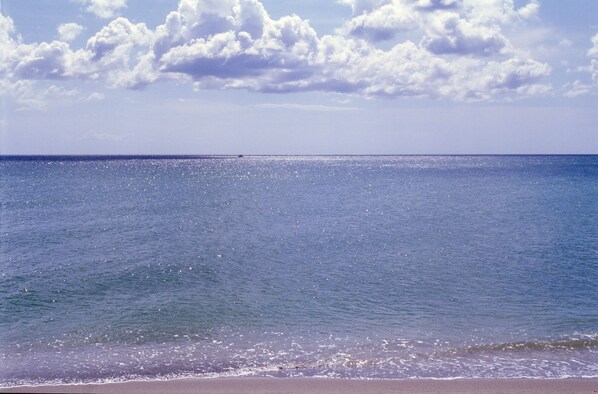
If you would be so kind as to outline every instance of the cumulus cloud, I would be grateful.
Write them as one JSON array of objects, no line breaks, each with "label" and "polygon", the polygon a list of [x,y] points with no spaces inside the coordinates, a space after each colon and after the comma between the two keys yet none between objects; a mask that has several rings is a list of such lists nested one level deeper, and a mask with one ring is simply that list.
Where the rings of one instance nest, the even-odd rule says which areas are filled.
[{"label": "cumulus cloud", "polygon": [[[0,64],[7,80],[64,80],[73,79],[103,81],[110,87],[141,88],[157,81],[171,79],[191,81],[197,89],[244,89],[263,92],[325,91],[383,97],[415,96],[430,97],[447,97],[458,100],[483,100],[498,96],[543,94],[551,88],[541,81],[550,74],[550,67],[516,50],[502,34],[502,28],[509,23],[518,23],[533,15],[535,0],[518,9],[511,0],[339,0],[352,8],[353,16],[333,34],[319,36],[309,22],[294,14],[273,19],[259,0],[180,0],[177,9],[167,15],[163,24],[152,30],[142,23],[133,23],[122,16],[113,20],[88,39],[84,48],[72,49],[68,43],[68,27],[60,41],[25,44],[15,42],[13,21],[5,17],[0,18]],[[126,5],[124,1],[90,1],[85,2],[89,7],[101,4],[114,12]],[[378,46],[379,40],[394,40],[384,49]],[[71,31],[79,28],[70,25]]]},{"label": "cumulus cloud", "polygon": [[104,80],[112,87],[135,87],[147,81],[154,81],[152,77],[143,74],[144,63],[153,41],[153,34],[143,23],[134,24],[124,18],[119,17],[104,27],[87,41],[85,48],[73,51],[67,43],[57,41],[30,45],[21,45],[17,53],[19,60],[13,69],[17,77],[29,79],[67,79],[74,78],[79,79]]},{"label": "cumulus cloud", "polygon": [[126,7],[126,0],[76,0],[81,4],[86,7],[86,11],[95,14],[97,17],[106,19],[115,17],[119,10]]},{"label": "cumulus cloud", "polygon": [[[500,63],[491,62],[488,66],[490,70],[489,75],[488,82],[486,86],[496,92],[516,91],[521,92],[525,92],[543,77],[547,75],[551,71],[548,65],[529,59],[513,58]],[[538,88],[536,85],[534,88]]]},{"label": "cumulus cloud", "polygon": [[533,0],[517,10],[512,0],[488,0],[484,1],[474,0],[341,0],[339,3],[351,6],[354,15],[339,31],[373,41],[390,40],[405,32],[420,36],[424,45],[433,52],[441,54],[453,53],[462,54],[487,55],[499,52],[509,45],[501,30],[503,26],[522,21],[531,18],[536,14],[539,7],[537,0]]},{"label": "cumulus cloud", "polygon": [[14,24],[11,18],[5,16],[0,13],[0,72],[5,70],[8,65],[7,61],[9,57],[16,48],[16,43],[12,37],[15,29]]},{"label": "cumulus cloud", "polygon": [[[400,3],[390,3],[353,16],[340,31],[354,36],[374,41],[388,40],[394,38],[399,32],[412,30],[418,27],[417,16],[411,9]],[[356,7],[353,7],[355,13]]]},{"label": "cumulus cloud", "polygon": [[[123,18],[117,18],[104,27],[87,41],[85,48],[73,50],[67,42],[57,41],[17,45],[10,35],[0,35],[0,39],[6,40],[6,45],[2,45],[2,65],[6,72],[3,78],[17,80],[66,80],[73,79],[106,81],[109,86],[135,87],[154,80],[153,73],[150,77],[144,73],[144,64],[151,61],[148,57],[153,40],[153,33],[143,24],[134,24]],[[11,31],[11,20],[9,24],[4,21],[4,31]],[[154,71],[154,66],[150,67]]]},{"label": "cumulus cloud", "polygon": [[59,25],[58,29],[59,39],[62,41],[68,42],[72,41],[80,35],[84,31],[84,27],[76,23],[67,23]]},{"label": "cumulus cloud", "polygon": [[[155,53],[161,72],[185,75],[194,79],[198,88],[243,88],[260,91],[275,92],[318,90],[364,94],[370,96],[451,96],[458,99],[479,99],[510,92],[527,95],[547,89],[537,83],[551,72],[548,66],[510,51],[510,44],[501,34],[499,24],[517,18],[518,12],[509,1],[510,13],[493,3],[481,12],[480,7],[454,0],[342,0],[341,3],[351,6],[354,15],[336,34],[319,37],[307,21],[293,15],[273,21],[258,1],[240,0],[228,2],[228,8],[203,1],[182,0],[177,11],[170,14],[165,24],[157,29]],[[420,30],[423,38],[419,44],[408,40],[396,44],[389,51],[376,48],[375,41],[394,37],[399,31]],[[466,68],[453,56],[469,57]],[[478,74],[477,83],[462,84]],[[477,7],[477,11],[468,11],[469,19],[460,14]],[[503,59],[485,59],[499,54]],[[524,89],[528,85],[536,85],[534,89]],[[497,11],[493,20],[491,10]]]},{"label": "cumulus cloud", "polygon": [[503,35],[500,33],[500,29],[494,25],[487,26],[481,25],[477,25],[465,19],[462,19],[457,13],[445,13],[434,18],[427,28],[427,33],[422,42],[424,46],[432,52],[438,54],[454,54],[487,56],[499,53],[509,44]]},{"label": "cumulus cloud", "polygon": [[540,6],[540,4],[538,0],[532,0],[526,5],[518,10],[517,11],[518,15],[524,19],[528,19],[536,17],[538,13]]},{"label": "cumulus cloud", "polygon": [[286,16],[276,20],[271,19],[261,3],[255,0],[230,1],[226,9],[221,1],[214,4],[204,1],[182,0],[177,10],[168,16],[165,24],[157,28],[156,33],[155,57],[162,73],[184,75],[188,76],[195,80],[197,88],[242,88],[266,91],[277,90],[283,86],[288,87],[288,83],[308,79],[318,67],[313,61],[318,49],[318,35],[308,22],[296,16]]},{"label": "cumulus cloud", "polygon": [[20,45],[13,54],[14,66],[13,65],[14,74],[20,79],[62,79],[69,76],[68,68],[69,64],[70,49],[68,44],[60,41],[54,41],[49,43],[43,42],[39,44],[25,45]]}]

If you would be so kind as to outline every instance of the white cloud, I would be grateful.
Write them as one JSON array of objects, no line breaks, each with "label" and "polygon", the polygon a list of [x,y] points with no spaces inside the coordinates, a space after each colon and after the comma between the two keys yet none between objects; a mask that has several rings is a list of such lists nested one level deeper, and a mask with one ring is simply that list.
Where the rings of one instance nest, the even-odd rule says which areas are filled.
[{"label": "white cloud", "polygon": [[[583,94],[588,93],[592,90],[598,88],[598,33],[591,38],[592,46],[591,48],[587,50],[586,54],[589,59],[589,64],[583,66],[577,67],[576,71],[589,74],[594,86],[589,85],[585,85],[578,81],[576,81],[571,85],[566,86],[569,90],[564,94],[573,97]],[[593,89],[589,89],[591,86]]]},{"label": "white cloud", "polygon": [[77,1],[86,7],[86,11],[92,13],[101,18],[107,19],[115,17],[120,9],[126,8],[126,0],[75,0]]},{"label": "white cloud", "polygon": [[340,0],[341,4],[351,5],[353,12],[353,16],[339,31],[375,41],[392,39],[402,32],[407,31],[420,36],[424,43],[438,53],[480,54],[485,55],[499,51],[508,44],[501,32],[501,27],[531,18],[536,14],[539,7],[537,0],[532,0],[523,7],[516,10],[513,0],[373,0]]},{"label": "white cloud", "polygon": [[80,35],[84,29],[84,27],[76,23],[67,23],[59,25],[58,29],[59,39],[62,41],[68,42],[72,41]]},{"label": "white cloud", "polygon": [[105,95],[102,93],[96,92],[92,92],[86,99],[86,101],[100,101],[105,99]]},{"label": "white cloud", "polygon": [[571,98],[588,94],[591,90],[593,86],[583,83],[579,80],[577,80],[572,83],[566,84],[564,88],[565,91],[563,95],[567,97]]},{"label": "white cloud", "polygon": [[551,70],[548,65],[529,59],[513,58],[500,63],[490,63],[488,67],[491,71],[487,74],[492,76],[488,78],[488,82],[486,86],[496,92],[503,92],[512,91],[525,92],[529,87],[539,88],[534,84],[540,81],[542,77],[547,76]]},{"label": "white cloud", "polygon": [[592,76],[592,80],[593,80],[595,84],[598,84],[598,60],[596,59],[592,59],[590,65],[590,71]]},{"label": "white cloud", "polygon": [[443,13],[433,18],[426,28],[427,32],[422,41],[424,46],[432,52],[436,54],[457,54],[468,55],[487,56],[500,53],[508,44],[506,38],[500,33],[500,29],[495,25],[486,26],[477,24],[462,18],[457,13]]},{"label": "white cloud", "polygon": [[598,33],[591,38],[591,41],[593,45],[587,52],[587,56],[591,58],[598,58]]},{"label": "white cloud", "polygon": [[147,28],[144,23],[134,24],[125,18],[119,17],[111,22],[88,40],[85,50],[85,54],[88,58],[88,72],[94,79],[105,78],[111,86],[121,87],[136,88],[154,81],[158,78],[157,73],[154,68],[147,65],[152,63],[153,55],[150,51],[154,41],[154,33]]},{"label": "white cloud", "polygon": [[153,42],[153,33],[143,24],[133,24],[124,18],[117,18],[111,22],[88,40],[85,48],[73,50],[68,43],[61,41],[44,42],[32,44],[14,45],[4,58],[2,64],[8,71],[4,78],[26,80],[65,80],[69,79],[98,80],[106,81],[109,86],[137,87],[145,83],[153,82],[157,77],[153,65],[148,72],[147,62],[152,63],[153,56],[151,49]]},{"label": "white cloud", "polygon": [[523,7],[516,11],[523,18],[527,19],[534,18],[537,16],[540,6],[540,4],[538,0],[532,0],[532,1]]},{"label": "white cloud", "polygon": [[[236,88],[273,92],[316,90],[357,93],[369,96],[447,96],[461,100],[482,99],[498,94],[535,94],[548,89],[538,81],[550,73],[549,67],[513,52],[494,21],[487,26],[473,20],[491,20],[489,13],[479,15],[469,21],[455,12],[460,3],[448,0],[422,1],[417,2],[344,0],[344,4],[351,5],[356,16],[334,35],[319,37],[307,22],[295,16],[272,20],[261,6],[252,18],[253,34],[244,31],[238,15],[247,7],[256,7],[257,1],[234,1],[227,15],[221,7],[213,10],[199,1],[184,0],[177,11],[170,14],[165,25],[158,28],[156,57],[162,71],[192,77],[199,89]],[[391,29],[398,26],[402,29],[419,28],[426,34],[420,45],[409,41],[400,42],[385,52],[369,42],[394,33]],[[517,18],[517,11],[512,7],[511,16],[505,17],[502,7],[495,20]],[[392,10],[409,10],[399,20],[393,16]],[[500,55],[502,59],[485,59]]]},{"label": "white cloud", "polygon": [[515,0],[461,0],[463,10],[465,11],[469,18],[477,23],[487,24],[492,23],[507,24],[531,18],[535,16],[539,9],[539,4],[537,0],[531,0],[525,5],[518,9],[515,6]]},{"label": "white cloud", "polygon": [[0,72],[6,69],[7,65],[7,60],[12,53],[16,47],[16,42],[13,40],[12,35],[15,29],[14,24],[11,18],[0,14]]},{"label": "white cloud", "polygon": [[95,60],[100,60],[113,57],[120,57],[122,51],[127,51],[137,46],[147,46],[151,45],[153,38],[153,34],[143,23],[133,24],[125,18],[119,17],[111,22],[88,40],[86,48],[92,55]]},{"label": "white cloud", "polygon": [[[511,23],[519,23],[533,14],[535,0],[516,10],[513,0],[340,0],[352,8],[354,16],[333,34],[320,37],[307,20],[295,15],[272,19],[259,0],[181,0],[176,11],[170,13],[163,24],[151,31],[143,22],[135,24],[122,17],[114,19],[89,39],[83,49],[72,49],[64,36],[63,40],[36,44],[17,44],[12,37],[14,30],[11,18],[0,18],[0,70],[5,69],[7,80],[60,80],[73,79],[103,81],[110,87],[139,88],[163,79],[191,80],[196,89],[243,89],[265,92],[323,91],[385,97],[411,96],[445,97],[457,100],[481,100],[502,97],[544,94],[551,89],[542,80],[550,74],[550,67],[533,59],[513,46],[503,35],[502,28]],[[124,7],[124,2],[90,1],[88,6],[101,4],[114,10]],[[385,50],[377,46],[380,39],[394,39]],[[400,39],[401,32],[409,32],[410,39]]]},{"label": "white cloud", "polygon": [[598,33],[591,38],[593,46],[588,50],[587,54],[590,59],[590,64],[589,68],[594,84],[598,85]]},{"label": "white cloud", "polygon": [[216,5],[207,4],[203,1],[183,0],[179,6],[178,12],[172,13],[167,17],[167,23],[157,29],[156,55],[162,72],[187,75],[200,82],[201,87],[212,86],[246,88],[257,90],[269,90],[271,86],[304,77],[312,72],[310,58],[316,53],[318,42],[317,34],[308,23],[297,16],[287,16],[272,21],[259,1],[251,0],[230,1],[228,12],[224,10],[220,2]]},{"label": "white cloud", "polygon": [[53,41],[49,43],[43,42],[39,44],[21,45],[12,53],[14,75],[21,79],[65,79],[69,74],[68,67],[71,51],[68,44],[60,41]]},{"label": "white cloud", "polygon": [[408,31],[417,28],[417,15],[409,8],[401,3],[390,3],[357,15],[352,18],[341,28],[340,33],[349,34],[374,41],[388,40],[394,38],[396,34],[402,31]]},{"label": "white cloud", "polygon": [[367,13],[391,3],[391,0],[338,0],[339,3],[352,7],[353,16],[358,16]]},{"label": "white cloud", "polygon": [[75,89],[69,89],[53,84],[40,83],[39,81],[25,80],[12,81],[0,80],[0,96],[11,96],[18,106],[17,110],[46,110],[49,102],[57,103],[70,100],[75,100],[81,98],[80,92]]},{"label": "white cloud", "polygon": [[12,40],[11,34],[13,34],[15,29],[13,21],[11,18],[0,13],[0,43],[4,44]]}]

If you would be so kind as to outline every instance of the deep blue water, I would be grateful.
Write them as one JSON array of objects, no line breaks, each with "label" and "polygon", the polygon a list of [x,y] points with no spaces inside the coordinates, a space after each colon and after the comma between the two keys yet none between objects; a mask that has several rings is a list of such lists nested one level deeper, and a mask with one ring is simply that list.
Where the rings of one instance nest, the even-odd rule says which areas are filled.
[{"label": "deep blue water", "polygon": [[408,157],[278,157],[79,160],[54,158],[0,161],[0,385],[224,375],[313,376],[375,378],[536,377],[541,378],[598,377],[598,156],[412,156]]}]

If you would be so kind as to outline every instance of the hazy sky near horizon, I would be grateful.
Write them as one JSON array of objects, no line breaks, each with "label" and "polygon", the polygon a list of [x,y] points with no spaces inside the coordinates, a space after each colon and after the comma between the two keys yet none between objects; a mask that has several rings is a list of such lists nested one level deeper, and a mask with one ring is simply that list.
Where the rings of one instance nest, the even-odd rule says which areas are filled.
[{"label": "hazy sky near horizon", "polygon": [[0,154],[357,154],[598,153],[598,0],[277,0],[0,0],[0,94],[2,98],[0,122]]}]

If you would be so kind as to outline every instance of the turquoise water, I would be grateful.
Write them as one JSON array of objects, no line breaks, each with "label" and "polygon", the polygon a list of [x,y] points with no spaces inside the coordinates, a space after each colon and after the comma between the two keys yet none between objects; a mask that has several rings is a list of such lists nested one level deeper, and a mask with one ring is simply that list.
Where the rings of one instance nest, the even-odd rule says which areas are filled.
[{"label": "turquoise water", "polygon": [[0,161],[0,386],[29,383],[103,381],[191,376],[315,376],[361,378],[533,377],[538,378],[598,377],[598,156],[413,156],[405,157],[322,157],[166,158],[74,160],[70,158]]}]

